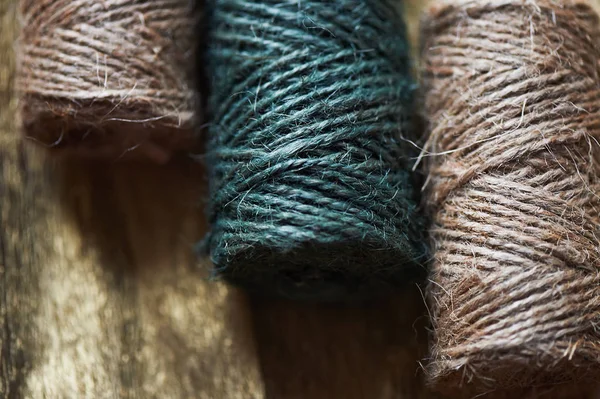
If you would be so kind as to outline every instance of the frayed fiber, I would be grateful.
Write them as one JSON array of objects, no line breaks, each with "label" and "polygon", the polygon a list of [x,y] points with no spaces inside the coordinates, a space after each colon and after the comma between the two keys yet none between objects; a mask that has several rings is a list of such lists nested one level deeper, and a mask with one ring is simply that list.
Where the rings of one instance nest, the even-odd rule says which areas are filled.
[{"label": "frayed fiber", "polygon": [[194,61],[193,35],[195,19],[192,4],[187,0],[21,0],[22,27],[18,88],[20,92],[25,135],[50,148],[65,148],[85,155],[118,157],[130,152],[162,162],[174,151],[188,148],[192,143],[191,125],[195,103],[190,77]]},{"label": "frayed fiber", "polygon": [[281,1],[277,0],[212,0],[209,7],[210,29],[207,56],[210,83],[209,116],[210,219],[212,230],[204,242],[220,275],[233,282],[257,291],[296,299],[333,300],[366,296],[404,283],[421,271],[426,251],[422,238],[423,224],[417,212],[417,195],[412,178],[410,110],[414,88],[410,75],[409,52],[401,16],[390,4],[380,0]]},{"label": "frayed fiber", "polygon": [[600,22],[588,3],[578,0],[495,1],[483,0],[446,0],[430,11],[424,23],[423,54],[425,109],[429,124],[429,138],[423,154],[428,163],[428,181],[425,201],[433,221],[431,232],[435,247],[435,259],[428,289],[435,337],[428,370],[431,383],[443,392],[462,391],[485,392],[512,388],[564,384],[600,378],[600,173]]}]

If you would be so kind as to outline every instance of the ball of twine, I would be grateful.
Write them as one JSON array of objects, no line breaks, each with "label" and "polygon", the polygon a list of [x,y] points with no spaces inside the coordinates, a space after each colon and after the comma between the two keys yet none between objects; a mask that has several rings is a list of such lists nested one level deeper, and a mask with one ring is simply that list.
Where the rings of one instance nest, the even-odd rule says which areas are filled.
[{"label": "ball of twine", "polygon": [[82,153],[119,155],[133,149],[162,161],[174,150],[186,148],[191,142],[191,123],[194,107],[194,96],[189,77],[193,64],[193,45],[194,14],[188,0],[22,0],[21,4],[22,26],[19,77],[18,83],[22,98],[23,119],[26,135],[50,147],[77,149]]},{"label": "ball of twine", "polygon": [[230,280],[250,288],[294,298],[324,300],[366,295],[381,287],[402,283],[419,268],[425,252],[421,234],[424,226],[416,212],[416,196],[410,172],[410,127],[408,117],[414,86],[410,78],[409,52],[402,22],[396,10],[383,1],[343,0],[310,0],[301,2],[272,0],[213,0],[209,12],[212,20],[207,57],[211,85],[208,165],[210,169],[210,220],[213,228],[204,243],[210,252],[218,273]]},{"label": "ball of twine", "polygon": [[585,1],[448,0],[432,10],[425,21],[423,57],[426,112],[430,133],[425,151],[429,173],[426,202],[433,221],[432,233],[435,244],[435,258],[428,295],[432,310],[434,337],[429,371],[432,383],[444,391],[473,389],[479,391],[567,382],[582,378],[600,378],[600,118],[600,32],[598,17]]}]

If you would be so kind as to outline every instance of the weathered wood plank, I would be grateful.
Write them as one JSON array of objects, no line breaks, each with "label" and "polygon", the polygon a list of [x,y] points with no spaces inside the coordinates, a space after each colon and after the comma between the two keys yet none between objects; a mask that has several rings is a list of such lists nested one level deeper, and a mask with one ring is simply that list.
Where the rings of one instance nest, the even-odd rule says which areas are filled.
[{"label": "weathered wood plank", "polygon": [[199,268],[191,247],[205,231],[200,201],[204,191],[203,170],[189,162],[176,163],[165,168],[130,165],[105,165],[52,159],[44,150],[20,141],[13,86],[15,71],[14,44],[17,33],[16,0],[0,0],[0,351],[0,398],[260,398],[264,396],[246,296],[222,284],[209,281],[206,271]]}]

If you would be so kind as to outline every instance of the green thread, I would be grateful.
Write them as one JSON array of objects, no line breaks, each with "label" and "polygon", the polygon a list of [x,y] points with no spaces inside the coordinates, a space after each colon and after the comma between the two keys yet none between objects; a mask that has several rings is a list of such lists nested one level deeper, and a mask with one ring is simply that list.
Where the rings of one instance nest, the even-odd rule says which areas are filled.
[{"label": "green thread", "polygon": [[418,270],[426,255],[422,222],[416,211],[416,194],[410,170],[411,165],[409,112],[415,87],[410,78],[409,51],[401,18],[393,7],[380,0],[213,0],[209,4],[210,30],[206,57],[210,82],[209,113],[210,120],[207,162],[210,172],[210,198],[209,217],[212,229],[204,242],[218,273],[231,281],[258,291],[274,293],[294,298],[326,300],[365,295],[404,283]]}]

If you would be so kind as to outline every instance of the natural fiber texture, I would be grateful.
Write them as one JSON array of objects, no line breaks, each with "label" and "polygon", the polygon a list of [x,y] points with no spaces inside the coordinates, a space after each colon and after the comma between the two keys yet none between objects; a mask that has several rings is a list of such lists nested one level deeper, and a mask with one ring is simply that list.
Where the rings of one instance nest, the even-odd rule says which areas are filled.
[{"label": "natural fiber texture", "polygon": [[600,142],[600,34],[598,17],[584,1],[549,0],[453,1],[434,8],[425,22],[423,57],[426,113],[429,120],[430,135],[423,155],[430,160],[427,203],[433,219],[432,235],[437,249],[428,293],[433,316],[434,338],[430,368],[431,382],[443,390],[462,389],[487,390],[568,382],[581,378],[600,378]]},{"label": "natural fiber texture", "polygon": [[422,225],[416,213],[415,191],[411,179],[407,139],[410,134],[408,115],[413,89],[409,74],[408,50],[400,15],[382,0],[281,1],[277,0],[214,0],[210,9],[211,27],[207,57],[212,92],[209,104],[211,121],[208,164],[211,169],[211,193],[210,216],[212,231],[205,241],[218,272],[233,282],[294,298],[331,299],[368,293],[375,287],[400,284],[419,267],[425,252],[421,237]]},{"label": "natural fiber texture", "polygon": [[188,147],[191,142],[191,121],[194,108],[192,84],[188,78],[193,65],[193,46],[194,14],[188,0],[22,0],[21,7],[23,28],[21,42],[19,89],[23,97],[22,101],[26,134],[47,146],[74,148],[94,156],[100,155],[119,156],[132,150],[160,161],[165,160],[171,151]]}]

